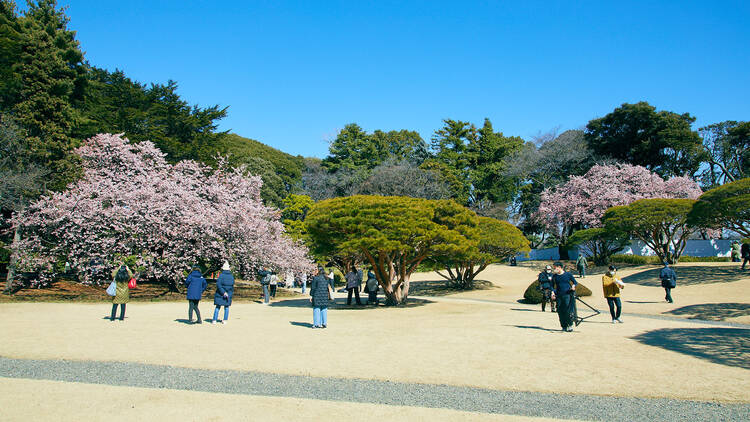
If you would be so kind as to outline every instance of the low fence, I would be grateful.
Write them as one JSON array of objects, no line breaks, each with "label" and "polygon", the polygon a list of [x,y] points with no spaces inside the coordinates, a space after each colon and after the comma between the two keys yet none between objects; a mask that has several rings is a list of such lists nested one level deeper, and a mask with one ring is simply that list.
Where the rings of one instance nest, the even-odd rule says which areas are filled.
[{"label": "low fence", "polygon": [[[709,257],[729,257],[731,253],[731,245],[734,240],[724,239],[711,239],[707,240],[688,240],[682,256]],[[515,258],[519,261],[538,260],[556,260],[560,259],[559,251],[557,247],[552,248],[540,249],[532,249],[527,256],[520,254]],[[633,240],[631,244],[618,253],[630,255],[651,256],[656,256],[655,252],[643,242],[639,240]],[[568,252],[570,259],[575,260],[578,256],[578,249],[570,249]]]}]

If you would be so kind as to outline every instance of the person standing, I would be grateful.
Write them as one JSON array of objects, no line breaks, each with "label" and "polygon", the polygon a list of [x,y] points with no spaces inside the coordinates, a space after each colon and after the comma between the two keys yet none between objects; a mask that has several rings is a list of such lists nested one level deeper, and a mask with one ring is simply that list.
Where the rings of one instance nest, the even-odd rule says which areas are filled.
[{"label": "person standing", "polygon": [[262,287],[263,295],[263,304],[268,306],[269,302],[269,284],[270,286],[272,272],[268,270],[264,265],[258,272],[258,275],[260,279],[260,283]]},{"label": "person standing", "polygon": [[231,272],[229,263],[225,261],[222,267],[222,271],[216,281],[216,291],[214,297],[214,301],[215,309],[212,321],[212,324],[216,324],[221,306],[224,306],[224,317],[221,323],[225,325],[228,321],[229,313],[229,308],[231,305],[233,294],[233,288],[235,280]]},{"label": "person standing", "polygon": [[624,322],[620,319],[622,306],[620,295],[620,290],[624,289],[625,285],[620,279],[616,277],[616,267],[610,264],[608,270],[602,278],[603,292],[608,304],[612,319],[612,323],[620,323]]},{"label": "person standing", "polygon": [[312,278],[310,292],[310,298],[313,309],[313,328],[327,328],[327,311],[330,299],[333,292],[325,275],[324,270],[320,265]]},{"label": "person standing", "polygon": [[335,291],[335,276],[333,268],[331,268],[330,271],[327,276],[329,282],[332,289]]},{"label": "person standing", "polygon": [[189,323],[193,323],[192,319],[193,311],[195,311],[197,319],[196,323],[202,324],[201,316],[198,305],[203,294],[207,287],[207,282],[201,273],[200,269],[197,265],[192,267],[191,271],[188,275],[185,282],[187,289],[187,299],[189,303],[188,319]]},{"label": "person standing", "polygon": [[377,305],[378,301],[377,297],[379,285],[376,277],[374,272],[370,269],[367,274],[366,288],[368,292],[368,304],[373,305]]},{"label": "person standing", "polygon": [[744,270],[747,263],[750,262],[750,240],[746,239],[745,239],[741,247],[742,266],[742,270]]},{"label": "person standing", "polygon": [[738,241],[737,242],[736,240],[732,242],[731,249],[731,258],[732,262],[739,262],[741,261],[740,256],[741,258],[741,247]]},{"label": "person standing", "polygon": [[579,275],[581,278],[585,278],[586,274],[586,270],[588,265],[585,255],[581,254],[579,254],[577,259],[576,261],[576,265]]},{"label": "person standing", "polygon": [[575,278],[570,272],[564,271],[562,262],[555,262],[553,272],[553,285],[554,291],[553,300],[556,300],[557,310],[560,324],[563,331],[572,332],[576,314],[575,305],[575,289],[577,285]]},{"label": "person standing", "polygon": [[110,321],[115,321],[117,306],[120,305],[120,315],[119,320],[124,322],[124,318],[126,309],[126,305],[129,301],[129,289],[128,284],[133,275],[132,273],[126,265],[122,265],[112,273],[114,282],[116,283],[116,293],[113,298]]},{"label": "person standing", "polygon": [[539,288],[542,292],[542,312],[545,312],[546,304],[548,301],[550,304],[551,312],[556,312],[556,301],[552,299],[553,279],[553,273],[551,265],[546,265],[545,270],[541,272],[538,276]]},{"label": "person standing", "polygon": [[304,294],[306,293],[307,283],[307,274],[306,272],[302,272],[300,275],[302,290],[302,294]]},{"label": "person standing", "polygon": [[356,301],[357,305],[361,305],[359,293],[361,283],[361,279],[357,270],[355,266],[352,266],[352,269],[345,276],[346,281],[347,299],[347,305],[351,305],[352,294],[354,293],[356,297]]},{"label": "person standing", "polygon": [[270,298],[275,298],[276,293],[278,285],[278,276],[276,273],[272,273],[270,277],[269,288],[270,288],[269,292],[270,296]]},{"label": "person standing", "polygon": [[673,300],[671,296],[671,290],[676,287],[677,276],[676,273],[669,265],[666,261],[663,262],[664,266],[660,272],[660,278],[662,287],[664,288],[666,293],[665,300],[669,303],[673,303]]}]

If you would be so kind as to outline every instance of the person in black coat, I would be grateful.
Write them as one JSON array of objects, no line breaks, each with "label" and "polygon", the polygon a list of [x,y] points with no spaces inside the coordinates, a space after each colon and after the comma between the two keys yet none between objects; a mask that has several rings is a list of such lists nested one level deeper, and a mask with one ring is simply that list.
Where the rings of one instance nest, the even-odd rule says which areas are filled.
[{"label": "person in black coat", "polygon": [[578,283],[570,272],[564,271],[563,264],[555,261],[554,266],[553,285],[554,291],[553,300],[556,300],[557,310],[560,323],[563,331],[573,332],[573,326],[576,317],[575,298],[575,289]]},{"label": "person in black coat", "polygon": [[333,290],[330,286],[329,282],[325,276],[323,268],[319,266],[311,282],[310,294],[311,298],[310,298],[313,309],[313,328],[327,328],[327,312],[329,301],[333,294]]},{"label": "person in black coat", "polygon": [[673,300],[671,296],[671,289],[676,287],[677,276],[675,271],[669,267],[669,265],[665,260],[664,265],[660,272],[660,278],[662,287],[664,288],[666,293],[665,300],[669,303],[673,303]]},{"label": "person in black coat", "polygon": [[553,279],[553,275],[552,266],[548,265],[544,269],[538,276],[539,288],[542,292],[542,301],[541,305],[543,313],[545,311],[546,303],[549,302],[551,307],[551,312],[556,312],[556,301],[552,299]]},{"label": "person in black coat", "polygon": [[193,311],[195,311],[197,318],[197,323],[200,324],[202,323],[201,315],[198,306],[200,300],[207,286],[207,280],[203,277],[199,267],[193,266],[192,270],[188,275],[185,282],[187,289],[187,299],[189,303],[189,322],[192,323],[192,319]]},{"label": "person in black coat", "polygon": [[750,242],[749,244],[747,240],[741,246],[742,268],[742,270],[745,270],[745,266],[749,261],[750,263]]},{"label": "person in black coat", "polygon": [[233,294],[234,278],[230,270],[229,262],[225,262],[222,267],[222,271],[219,276],[216,283],[217,287],[214,297],[215,310],[213,317],[212,324],[216,324],[221,306],[224,306],[224,318],[221,322],[224,324],[228,323],[229,309],[231,305]]}]

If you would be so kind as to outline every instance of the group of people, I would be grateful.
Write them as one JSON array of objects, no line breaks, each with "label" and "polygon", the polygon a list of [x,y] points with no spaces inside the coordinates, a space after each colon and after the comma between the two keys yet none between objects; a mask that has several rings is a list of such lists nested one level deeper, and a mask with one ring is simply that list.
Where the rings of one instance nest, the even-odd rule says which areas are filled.
[{"label": "group of people", "polygon": [[[322,266],[318,266],[317,270],[313,273],[309,291],[313,312],[313,328],[327,328],[327,309],[333,297],[334,285],[333,272],[327,275]],[[214,294],[214,311],[211,324],[227,324],[229,317],[229,309],[232,303],[235,280],[228,262],[224,262],[216,281],[216,290]],[[203,324],[199,304],[207,287],[207,281],[198,266],[193,266],[184,283],[186,287],[186,296],[188,303],[188,323]],[[124,320],[126,306],[130,298],[130,282],[133,278],[133,273],[124,263],[113,272],[113,281],[108,292],[113,296],[111,316],[111,321],[115,321],[117,306],[121,307],[119,320]],[[261,267],[258,274],[263,293],[263,304],[269,304],[270,298],[275,296],[279,280],[277,274],[265,267]],[[353,293],[358,305],[362,304],[359,295],[363,276],[362,271],[353,266],[351,271],[346,274],[346,289],[348,293],[347,304],[351,304]],[[367,274],[365,289],[368,294],[368,304],[377,305],[378,282],[374,273],[371,269]],[[307,289],[307,275],[302,273],[297,281],[294,277],[287,277],[285,284],[301,283],[303,295]],[[218,319],[222,307],[224,308],[223,319]],[[193,312],[197,320],[193,321]]]},{"label": "group of people", "polygon": [[575,301],[575,290],[577,286],[577,282],[574,276],[569,272],[564,270],[564,265],[560,262],[555,262],[553,266],[547,265],[544,270],[538,275],[539,287],[542,291],[542,311],[545,311],[546,303],[549,302],[551,307],[551,312],[557,312],[560,324],[563,331],[572,332],[577,316],[577,311]]},{"label": "group of people", "polygon": [[[560,262],[556,262],[551,266],[547,264],[545,268],[538,276],[539,289],[542,293],[542,300],[541,304],[542,312],[545,312],[547,303],[550,304],[551,312],[557,312],[562,331],[571,332],[578,319],[576,304],[576,288],[578,283],[573,275],[564,269],[564,265]],[[617,267],[610,265],[602,278],[603,294],[607,302],[613,323],[623,323],[621,316],[622,311],[621,290],[625,288],[625,284],[617,275]],[[670,291],[676,287],[677,275],[674,269],[670,267],[668,263],[664,262],[664,267],[660,270],[659,277],[666,294],[665,299],[668,303],[674,303]],[[580,277],[585,276],[585,270],[586,266],[584,257],[584,270]],[[576,263],[580,272],[580,266]]]},{"label": "group of people", "polygon": [[[357,305],[362,305],[359,293],[362,288],[363,278],[363,271],[356,268],[356,266],[352,266],[351,270],[344,276],[346,283],[345,288],[347,292],[347,305],[351,305],[352,297],[354,295]],[[368,305],[378,305],[377,293],[379,288],[375,273],[370,269],[367,274],[367,279],[364,286],[365,293],[368,293]]]}]

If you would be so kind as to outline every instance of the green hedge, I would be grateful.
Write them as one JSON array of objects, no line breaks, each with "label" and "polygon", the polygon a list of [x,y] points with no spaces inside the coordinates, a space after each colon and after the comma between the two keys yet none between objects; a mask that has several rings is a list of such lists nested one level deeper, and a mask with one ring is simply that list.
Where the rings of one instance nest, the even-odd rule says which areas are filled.
[{"label": "green hedge", "polygon": [[[539,289],[539,284],[538,280],[536,280],[530,284],[524,293],[524,302],[531,304],[538,304],[542,302],[542,293]],[[591,296],[592,294],[591,290],[579,282],[576,288],[576,294],[582,297],[587,296]]]},{"label": "green hedge", "polygon": [[[646,256],[632,255],[618,254],[611,257],[611,262],[617,264],[624,264],[645,265],[649,264],[658,265],[662,263],[658,256]],[[730,257],[703,257],[681,256],[678,262],[730,262]]]}]

